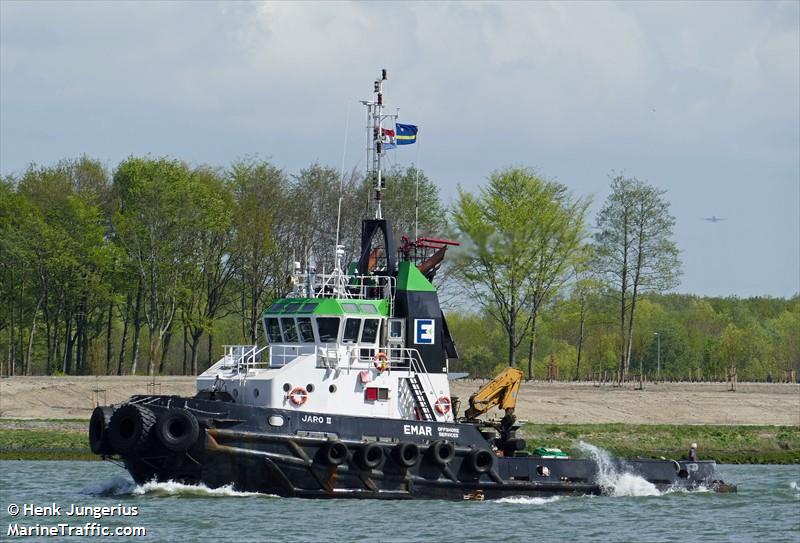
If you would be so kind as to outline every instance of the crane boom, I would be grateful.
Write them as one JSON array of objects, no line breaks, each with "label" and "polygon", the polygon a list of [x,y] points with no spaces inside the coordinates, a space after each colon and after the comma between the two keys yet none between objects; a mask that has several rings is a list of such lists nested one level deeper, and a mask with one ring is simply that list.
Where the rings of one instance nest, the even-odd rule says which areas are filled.
[{"label": "crane boom", "polygon": [[465,414],[469,420],[489,411],[493,407],[497,405],[506,412],[506,415],[512,415],[516,406],[518,392],[524,373],[518,369],[509,367],[504,370],[488,383],[469,397],[469,406]]}]

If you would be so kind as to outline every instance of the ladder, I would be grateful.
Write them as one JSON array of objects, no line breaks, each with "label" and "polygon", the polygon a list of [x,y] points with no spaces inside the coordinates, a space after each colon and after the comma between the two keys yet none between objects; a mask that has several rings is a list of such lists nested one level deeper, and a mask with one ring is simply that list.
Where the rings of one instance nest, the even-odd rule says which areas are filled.
[{"label": "ladder", "polygon": [[431,421],[435,421],[436,419],[434,415],[428,399],[423,389],[419,378],[419,374],[415,374],[414,376],[406,379],[407,382],[419,408],[422,420]]}]

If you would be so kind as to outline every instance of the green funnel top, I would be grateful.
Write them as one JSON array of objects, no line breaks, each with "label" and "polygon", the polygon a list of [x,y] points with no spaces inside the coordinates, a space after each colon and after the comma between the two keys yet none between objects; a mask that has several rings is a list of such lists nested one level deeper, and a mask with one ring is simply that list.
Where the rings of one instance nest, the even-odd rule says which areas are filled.
[{"label": "green funnel top", "polygon": [[403,291],[432,292],[436,292],[435,288],[411,261],[403,261],[399,263],[397,278],[397,289]]}]

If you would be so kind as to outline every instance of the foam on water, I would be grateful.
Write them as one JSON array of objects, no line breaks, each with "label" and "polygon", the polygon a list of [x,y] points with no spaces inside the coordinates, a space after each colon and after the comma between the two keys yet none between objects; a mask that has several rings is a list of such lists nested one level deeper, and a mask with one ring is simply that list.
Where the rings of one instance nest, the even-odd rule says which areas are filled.
[{"label": "foam on water", "polygon": [[492,500],[492,503],[511,504],[536,505],[541,505],[558,501],[561,497],[556,496],[545,498],[539,497],[513,496],[512,497],[508,497]]},{"label": "foam on water", "polygon": [[83,493],[92,495],[107,496],[132,495],[173,496],[198,497],[249,497],[253,496],[264,497],[274,497],[270,495],[251,492],[244,492],[235,490],[232,485],[228,485],[216,488],[210,488],[202,484],[198,485],[188,485],[174,481],[160,482],[153,481],[140,485],[127,478],[120,476],[115,476],[108,480],[92,484],[83,489]]},{"label": "foam on water", "polygon": [[657,496],[662,494],[654,485],[640,476],[627,472],[618,471],[608,451],[580,440],[577,447],[585,456],[594,461],[598,468],[597,483],[603,488],[604,492],[611,496]]}]

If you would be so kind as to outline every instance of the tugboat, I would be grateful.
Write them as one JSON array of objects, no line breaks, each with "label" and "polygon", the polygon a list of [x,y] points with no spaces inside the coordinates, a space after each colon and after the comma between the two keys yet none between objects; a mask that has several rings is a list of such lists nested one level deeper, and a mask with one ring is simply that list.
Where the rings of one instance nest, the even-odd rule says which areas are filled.
[{"label": "tugboat", "polygon": [[[452,241],[430,238],[406,239],[396,248],[390,221],[382,216],[381,195],[385,186],[380,165],[388,146],[399,142],[398,131],[413,139],[417,130],[407,124],[384,129],[384,122],[396,122],[398,116],[384,113],[383,86],[387,78],[384,69],[374,84],[375,99],[363,102],[368,113],[368,174],[375,192],[375,218],[363,220],[359,258],[344,269],[344,247],[336,243],[333,272],[319,274],[296,263],[288,279],[289,294],[271,304],[262,315],[266,345],[228,346],[223,357],[198,377],[196,396],[136,395],[121,405],[99,406],[92,412],[88,438],[93,453],[122,462],[137,483],[171,480],[213,487],[232,485],[238,490],[305,498],[450,499],[494,499],[511,496],[604,494],[600,463],[590,459],[574,459],[550,448],[527,454],[514,411],[522,373],[510,367],[470,397],[464,416],[458,416],[460,402],[449,393],[448,363],[458,355],[432,281]],[[613,469],[639,475],[660,489],[708,487],[720,491],[730,487],[715,479],[715,462],[642,459],[613,459]],[[506,412],[501,421],[484,421],[477,418],[496,405]]]}]

